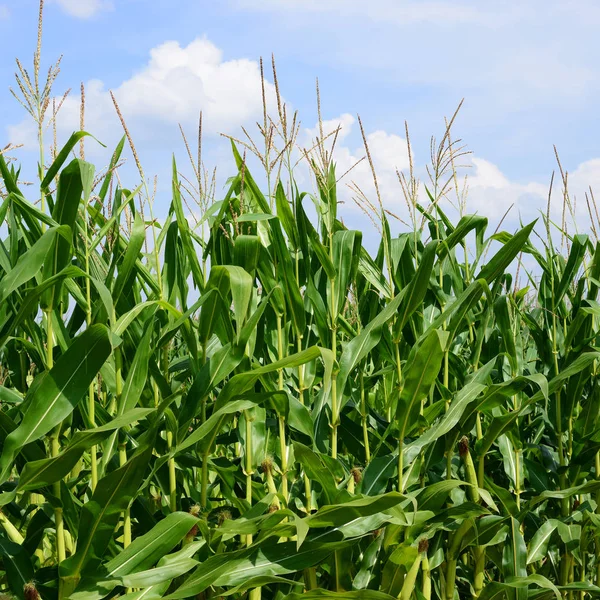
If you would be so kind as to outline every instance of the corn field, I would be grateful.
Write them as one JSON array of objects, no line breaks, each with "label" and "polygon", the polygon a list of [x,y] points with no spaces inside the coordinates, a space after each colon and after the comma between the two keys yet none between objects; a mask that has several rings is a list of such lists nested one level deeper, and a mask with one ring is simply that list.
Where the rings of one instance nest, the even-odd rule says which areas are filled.
[{"label": "corn field", "polygon": [[[457,182],[455,162],[464,150],[450,136],[451,119],[440,142],[432,144],[430,183],[418,184],[413,173],[399,178],[412,224],[393,237],[374,169],[376,197],[371,201],[356,188],[357,201],[381,235],[376,254],[363,247],[363,233],[344,226],[331,137],[323,135],[299,157],[312,174],[315,189],[304,193],[295,182],[298,122],[280,104],[275,120],[266,115],[260,129],[265,151],[253,143],[232,139],[236,169],[221,195],[199,156],[191,160],[192,177],[186,178],[173,160],[171,200],[164,219],[153,216],[153,196],[121,114],[125,133],[107,169],[98,172],[85,158],[85,144],[96,143],[83,129],[45,157],[42,129],[55,70],[44,88],[20,70],[22,101],[40,127],[39,181],[26,189],[8,149],[0,154],[0,588],[8,598],[62,600],[223,598],[401,600],[600,598],[600,351],[596,346],[599,329],[600,250],[590,204],[591,235],[570,233],[547,214],[515,231],[492,230],[484,216],[469,214],[462,203],[456,219],[450,218],[443,202]],[[118,175],[129,142],[141,176],[126,189]],[[572,206],[563,174],[565,210]],[[246,159],[253,152],[259,174]],[[194,197],[200,212],[188,209]]]}]

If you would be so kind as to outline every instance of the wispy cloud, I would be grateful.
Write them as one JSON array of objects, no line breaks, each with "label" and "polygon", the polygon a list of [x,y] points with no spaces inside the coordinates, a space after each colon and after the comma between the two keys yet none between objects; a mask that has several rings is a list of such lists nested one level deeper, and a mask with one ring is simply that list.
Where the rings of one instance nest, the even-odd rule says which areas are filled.
[{"label": "wispy cloud", "polygon": [[109,0],[51,0],[56,4],[61,7],[64,11],[71,16],[82,19],[88,19],[93,17],[103,11],[112,9],[114,4]]},{"label": "wispy cloud", "polygon": [[475,5],[466,3],[437,1],[409,2],[399,2],[395,0],[372,0],[368,3],[361,0],[288,0],[284,2],[277,0],[233,0],[238,8],[256,11],[288,11],[343,14],[345,18],[354,16],[375,21],[383,21],[406,25],[417,23],[429,23],[483,25],[497,25],[501,22],[514,18],[515,10],[496,10],[493,6]]},{"label": "wispy cloud", "polygon": [[455,102],[465,95],[478,112],[473,118],[495,119],[500,114],[514,114],[535,105],[539,108],[563,109],[594,105],[600,86],[600,76],[597,69],[598,51],[594,29],[600,19],[600,8],[587,12],[564,0],[530,0],[520,3],[509,3],[493,0],[484,3],[473,0],[369,0],[229,0],[233,7],[249,14],[256,13],[295,40],[310,28],[312,44],[302,46],[308,60],[322,67],[351,69],[365,72],[387,86],[400,86],[409,93],[416,86]]},{"label": "wispy cloud", "polygon": [[10,11],[7,5],[3,4],[0,4],[0,21],[6,20],[10,18]]}]

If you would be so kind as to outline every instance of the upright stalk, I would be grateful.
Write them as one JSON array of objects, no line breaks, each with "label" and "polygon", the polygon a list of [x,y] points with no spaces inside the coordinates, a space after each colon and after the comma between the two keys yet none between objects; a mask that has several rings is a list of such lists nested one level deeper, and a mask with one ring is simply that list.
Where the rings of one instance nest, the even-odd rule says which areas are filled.
[{"label": "upright stalk", "polygon": [[[596,534],[594,538],[595,546],[595,551],[596,555],[595,559],[596,569],[595,582],[597,586],[600,586],[600,535]],[[600,452],[597,452],[595,456],[595,472],[596,480],[600,480]],[[598,516],[600,513],[600,491],[598,491],[595,498],[596,500],[596,507],[595,512]]]},{"label": "upright stalk", "polygon": [[[281,461],[282,493],[286,506],[288,501],[288,480],[287,476],[288,466],[288,450],[286,441],[285,418],[282,414],[278,416],[279,436]],[[277,314],[277,333],[278,355],[278,360],[283,360],[284,356],[282,322],[281,316]],[[280,369],[278,375],[278,387],[279,391],[284,391],[283,373],[283,369]]]},{"label": "upright stalk", "polygon": [[[339,418],[338,414],[337,391],[337,374],[335,371],[332,376],[331,387],[332,411],[331,455],[333,459],[337,458],[338,422]],[[337,360],[337,301],[335,291],[335,279],[330,279],[331,301],[331,307],[330,311],[331,321],[331,347],[334,360]],[[333,237],[330,232],[330,257],[333,263]]]},{"label": "upright stalk", "polygon": [[[170,457],[168,460],[169,484],[170,508],[173,513],[177,510],[177,498],[176,475],[176,467],[174,457]],[[168,355],[168,344],[162,348],[162,363],[163,375],[167,383],[169,383],[170,379]],[[170,452],[173,446],[173,432],[167,429],[166,434],[168,451]]]},{"label": "upright stalk", "polygon": [[456,531],[449,533],[448,548],[446,555],[445,589],[444,600],[453,600],[455,595],[456,575],[456,570],[461,541],[473,524],[468,519],[463,521]]},{"label": "upright stalk", "polygon": [[365,460],[366,464],[365,466],[369,464],[371,459],[369,438],[368,433],[368,423],[367,421],[368,417],[366,401],[366,396],[364,384],[364,371],[361,367],[359,377],[360,395],[361,419],[362,425],[364,449],[365,449]]},{"label": "upright stalk", "polygon": [[[403,482],[404,462],[403,451],[404,441],[403,434],[401,434],[398,440],[398,484],[397,488],[400,493],[403,493],[404,486]],[[402,374],[401,361],[399,349],[399,343],[395,343],[395,358],[398,381],[398,402],[402,393]]]},{"label": "upright stalk", "polygon": [[207,506],[208,477],[208,452],[206,452],[202,455],[201,478],[201,504],[202,510],[206,510]]},{"label": "upright stalk", "polygon": [[[115,414],[120,408],[123,385],[122,372],[122,353],[119,345],[115,350],[115,396],[111,405]],[[132,539],[131,528],[130,510],[128,506],[123,513],[123,547],[127,548]],[[127,461],[126,436],[123,431],[119,431],[119,442],[118,446],[119,454],[119,465],[124,466]],[[116,315],[113,313],[113,322],[116,322]]]},{"label": "upright stalk", "polygon": [[[306,472],[303,473],[306,501],[306,510],[309,515],[312,510],[312,499],[311,482]],[[304,365],[299,365],[298,369],[299,387],[299,400],[304,406]],[[297,335],[297,348],[298,352],[302,352],[302,339],[301,335]]]},{"label": "upright stalk", "polygon": [[[555,396],[556,430],[558,445],[559,465],[562,469],[565,465],[565,459],[563,439],[562,420],[562,410],[561,391],[559,387],[556,392]],[[556,315],[553,313],[553,347],[554,367],[555,375],[559,375],[558,354],[556,339]],[[561,499],[561,511],[563,517],[568,516],[568,499]],[[564,473],[561,473],[559,477],[561,489],[566,488],[566,478]]]},{"label": "upright stalk", "polygon": [[[245,411],[245,424],[246,436],[245,459],[246,487],[246,500],[250,508],[252,505],[252,477],[253,473],[252,454],[252,421],[250,417],[249,411]],[[250,589],[249,596],[250,600],[260,600],[261,596],[261,587]],[[251,546],[253,542],[253,535],[250,533],[245,536],[246,546]]]},{"label": "upright stalk", "polygon": [[[57,505],[54,510],[55,520],[57,560],[59,564],[66,559],[65,540],[65,535],[62,506]],[[50,371],[53,366],[53,351],[54,339],[53,330],[52,309],[45,311],[46,321],[46,336],[47,340],[46,349],[46,362],[47,370]],[[51,454],[52,458],[58,457],[60,450],[60,444],[59,439],[61,428],[61,423],[54,428],[50,438]],[[61,493],[61,481],[59,480],[53,484],[54,495],[60,505]]]},{"label": "upright stalk", "polygon": [[[123,547],[126,548],[131,544],[132,539],[131,522],[130,511],[129,507],[123,512]],[[126,444],[123,442],[119,444],[119,456],[120,466],[126,465],[127,459]]]},{"label": "upright stalk", "polygon": [[[86,323],[89,328],[92,322],[91,301],[90,264],[87,203],[87,201],[83,213],[85,236],[85,255],[86,283],[86,299],[87,303],[86,318]],[[94,444],[90,449],[90,457],[91,475],[90,484],[92,493],[96,490],[98,479],[97,454],[97,448]],[[96,427],[95,416],[95,395],[94,382],[91,381],[88,391],[88,410],[91,429]]]},{"label": "upright stalk", "polygon": [[[480,499],[479,488],[481,487],[472,457],[470,453],[467,437],[463,437],[459,444],[459,453],[464,466],[466,480],[470,485],[467,491],[467,495],[470,501],[477,504],[480,503]],[[484,582],[484,571],[486,558],[485,546],[476,546],[473,550],[474,566],[473,589],[473,597],[477,599],[483,590]]]},{"label": "upright stalk", "polygon": [[[245,419],[245,432],[246,436],[245,451],[245,464],[246,486],[246,500],[251,508],[252,505],[252,477],[253,473],[252,454],[253,449],[252,446],[252,420],[249,411],[244,411]],[[246,545],[251,546],[253,538],[252,534],[246,534]]]},{"label": "upright stalk", "polygon": [[[565,471],[564,467],[566,466],[563,439],[561,390],[560,387],[556,390],[555,397],[555,426],[557,438],[559,465],[562,471],[558,477],[561,491],[567,487]],[[553,275],[551,279],[552,305],[552,347],[554,366],[554,373],[557,377],[559,373],[557,335],[558,329],[557,324],[554,279]],[[570,561],[570,553],[565,543],[560,563],[560,573],[559,577],[560,585],[566,585],[569,579]],[[561,501],[561,515],[564,519],[569,513],[569,499],[564,497]]]}]

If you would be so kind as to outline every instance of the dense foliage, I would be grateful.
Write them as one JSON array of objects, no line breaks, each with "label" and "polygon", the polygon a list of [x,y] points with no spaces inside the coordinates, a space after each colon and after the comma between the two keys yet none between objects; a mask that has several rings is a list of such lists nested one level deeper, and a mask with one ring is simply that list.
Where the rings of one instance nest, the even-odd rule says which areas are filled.
[{"label": "dense foliage", "polygon": [[[96,179],[93,165],[71,155],[86,134],[75,133],[46,169],[40,156],[40,204],[28,199],[15,166],[0,153],[0,407],[0,589],[19,598],[91,600],[119,596],[130,599],[231,597],[404,599],[599,597],[600,573],[600,351],[595,347],[600,313],[600,248],[585,235],[571,235],[544,216],[536,227],[546,234],[533,243],[534,222],[512,233],[488,231],[487,218],[462,214],[452,223],[441,207],[454,178],[455,147],[447,131],[432,155],[431,187],[402,178],[415,227],[392,237],[383,203],[362,202],[382,234],[375,257],[363,249],[361,232],[347,229],[338,214],[336,170],[322,138],[305,158],[314,171],[316,194],[301,193],[294,182],[285,111],[280,113],[284,142],[278,152],[270,142],[274,127],[265,122],[264,186],[257,183],[236,144],[232,145],[238,169],[221,200],[209,203],[200,166],[195,170],[202,213],[191,226],[184,199],[189,184],[173,164],[172,200],[164,222],[143,215],[151,199],[144,180],[138,189],[125,189],[115,175],[126,139],[119,144],[108,170]],[[537,265],[521,289],[514,274],[523,254]],[[560,247],[553,245],[552,231],[559,231]]]},{"label": "dense foliage", "polygon": [[[305,214],[306,195],[277,183],[273,199],[263,194],[233,147],[240,168],[224,199],[208,209],[206,242],[186,220],[175,168],[171,209],[147,254],[145,224],[131,192],[116,185],[110,197],[110,174],[95,191],[93,165],[67,156],[83,134],[75,134],[40,183],[48,213],[26,200],[17,183],[18,174],[0,155],[0,169],[6,190],[0,213],[7,232],[0,251],[2,385],[1,524],[0,547],[5,585],[19,598],[32,581],[42,597],[98,598],[128,592],[127,598],[178,598],[227,594],[276,597],[302,593],[372,598],[551,597],[561,590],[596,592],[600,518],[597,514],[600,391],[596,371],[600,353],[595,349],[600,253],[584,235],[573,236],[566,260],[548,242],[543,253],[528,242],[533,223],[513,234],[488,235],[486,218],[466,215],[453,226],[438,205],[424,213],[428,227],[391,238],[385,211],[377,215],[383,227],[380,250],[374,259],[361,247],[361,232],[346,229],[337,217],[334,165],[318,175],[317,229]],[[534,302],[506,270],[522,251],[534,256],[542,272]],[[482,261],[493,238],[501,242],[495,254]],[[119,226],[125,213],[131,216],[129,227]]]}]

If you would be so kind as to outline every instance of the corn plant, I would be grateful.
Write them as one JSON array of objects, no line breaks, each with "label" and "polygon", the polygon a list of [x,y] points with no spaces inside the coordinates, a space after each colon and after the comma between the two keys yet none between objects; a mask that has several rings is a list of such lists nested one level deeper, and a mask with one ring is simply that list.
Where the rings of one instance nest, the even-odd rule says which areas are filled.
[{"label": "corn plant", "polygon": [[[314,175],[315,193],[301,192],[293,179],[298,127],[280,104],[277,119],[263,118],[264,154],[252,142],[231,141],[237,169],[219,198],[199,156],[190,180],[173,163],[170,205],[165,220],[154,219],[148,185],[127,130],[102,174],[84,158],[85,131],[76,132],[46,166],[42,134],[48,91],[40,92],[36,78],[30,93],[33,116],[39,116],[40,158],[35,193],[27,194],[17,167],[1,152],[0,258],[0,590],[13,597],[78,600],[224,597],[400,599],[585,598],[600,597],[600,393],[598,335],[600,272],[600,245],[585,234],[571,234],[547,215],[514,231],[490,231],[487,218],[461,211],[451,220],[443,202],[456,180],[456,160],[462,151],[450,137],[451,119],[439,144],[432,144],[431,180],[423,198],[413,174],[400,178],[414,226],[393,237],[374,169],[376,199],[358,198],[381,234],[379,250],[371,256],[363,246],[363,234],[342,224],[336,168],[323,136],[302,156]],[[115,175],[127,141],[133,150],[142,180],[128,190]],[[255,179],[244,150],[255,151],[265,172]],[[186,204],[194,194],[203,210],[193,226]],[[514,264],[529,280],[521,288]],[[537,266],[526,271],[523,254]]]}]

